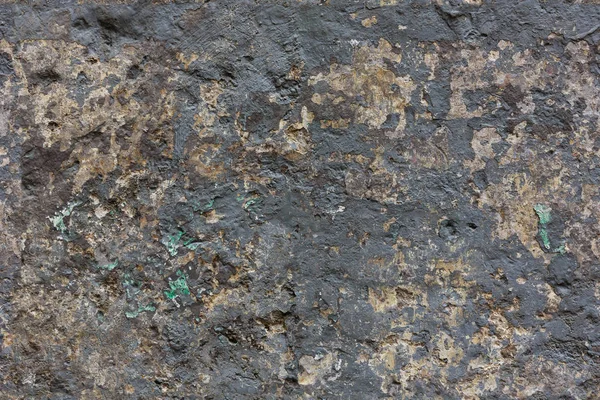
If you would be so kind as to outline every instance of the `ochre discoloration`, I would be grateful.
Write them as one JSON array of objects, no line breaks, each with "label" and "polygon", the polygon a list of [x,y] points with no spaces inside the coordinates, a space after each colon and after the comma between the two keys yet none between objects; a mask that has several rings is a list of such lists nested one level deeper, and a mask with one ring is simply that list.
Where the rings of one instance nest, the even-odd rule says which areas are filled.
[{"label": "ochre discoloration", "polygon": [[[380,39],[377,47],[363,46],[357,48],[354,53],[352,65],[332,65],[327,75],[322,73],[309,78],[309,85],[313,86],[321,82],[325,82],[329,89],[329,93],[320,93],[320,105],[332,104],[350,110],[354,115],[353,122],[364,124],[372,128],[380,128],[390,113],[399,113],[399,121],[392,133],[393,137],[400,137],[405,126],[405,108],[416,86],[408,76],[398,76],[385,65],[386,60],[395,63],[400,63],[402,59],[401,52],[384,39]],[[355,101],[359,95],[361,99],[360,103]]]}]

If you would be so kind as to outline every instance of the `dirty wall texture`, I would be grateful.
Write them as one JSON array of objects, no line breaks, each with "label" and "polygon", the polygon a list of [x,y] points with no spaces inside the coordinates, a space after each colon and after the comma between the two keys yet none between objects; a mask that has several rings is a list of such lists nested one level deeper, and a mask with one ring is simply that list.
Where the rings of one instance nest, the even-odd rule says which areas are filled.
[{"label": "dirty wall texture", "polygon": [[590,1],[479,1],[343,0],[126,2],[110,1],[4,2],[0,5],[0,399],[600,399],[600,5]]}]

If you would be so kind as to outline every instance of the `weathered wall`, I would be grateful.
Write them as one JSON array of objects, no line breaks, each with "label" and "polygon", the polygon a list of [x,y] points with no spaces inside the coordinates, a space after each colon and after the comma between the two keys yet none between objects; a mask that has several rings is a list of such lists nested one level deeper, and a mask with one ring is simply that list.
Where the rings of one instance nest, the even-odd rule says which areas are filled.
[{"label": "weathered wall", "polygon": [[576,399],[598,398],[600,342],[600,138],[599,134],[600,6],[590,1],[477,1],[343,0],[126,2],[126,1],[5,2],[0,7],[0,339],[0,391],[2,399]]}]

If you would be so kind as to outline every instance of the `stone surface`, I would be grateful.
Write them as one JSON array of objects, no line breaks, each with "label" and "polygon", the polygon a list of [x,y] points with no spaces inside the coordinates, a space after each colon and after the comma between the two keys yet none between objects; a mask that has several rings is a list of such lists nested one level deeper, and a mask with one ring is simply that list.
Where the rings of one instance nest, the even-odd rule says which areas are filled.
[{"label": "stone surface", "polygon": [[11,399],[594,399],[600,386],[600,134],[600,5],[593,1],[264,0],[146,1],[66,1],[1,2],[0,16],[0,398]]}]

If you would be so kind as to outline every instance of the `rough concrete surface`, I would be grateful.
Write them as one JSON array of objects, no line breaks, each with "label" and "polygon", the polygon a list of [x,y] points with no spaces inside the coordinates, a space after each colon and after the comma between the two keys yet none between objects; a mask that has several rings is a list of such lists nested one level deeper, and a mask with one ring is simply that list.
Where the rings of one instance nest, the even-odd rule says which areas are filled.
[{"label": "rough concrete surface", "polygon": [[595,1],[376,0],[2,1],[0,13],[0,399],[600,399],[600,3]]}]

